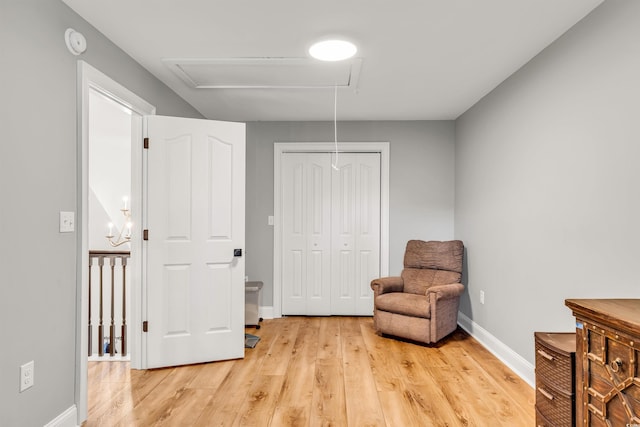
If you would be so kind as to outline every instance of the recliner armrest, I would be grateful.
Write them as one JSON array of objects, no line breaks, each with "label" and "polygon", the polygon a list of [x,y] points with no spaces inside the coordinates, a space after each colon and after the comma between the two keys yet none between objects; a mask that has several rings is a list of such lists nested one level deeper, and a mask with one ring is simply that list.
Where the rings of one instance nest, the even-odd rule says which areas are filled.
[{"label": "recliner armrest", "polygon": [[404,283],[402,277],[385,277],[383,278],[374,279],[371,283],[371,288],[374,292],[374,297],[385,293],[394,292],[402,292],[404,288]]},{"label": "recliner armrest", "polygon": [[429,300],[433,298],[437,300],[453,298],[458,297],[464,292],[464,286],[459,283],[452,283],[454,284],[439,285],[433,286],[427,289],[426,295]]}]

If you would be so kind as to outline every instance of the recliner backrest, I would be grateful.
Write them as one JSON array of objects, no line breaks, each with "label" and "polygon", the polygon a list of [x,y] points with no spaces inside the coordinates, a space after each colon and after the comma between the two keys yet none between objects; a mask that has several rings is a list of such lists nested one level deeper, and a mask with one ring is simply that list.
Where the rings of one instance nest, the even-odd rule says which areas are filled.
[{"label": "recliner backrest", "polygon": [[424,295],[430,286],[454,283],[459,283],[461,279],[464,246],[461,240],[446,241],[432,241],[410,240],[407,244],[404,257],[404,269],[401,275],[404,282],[404,292]]}]

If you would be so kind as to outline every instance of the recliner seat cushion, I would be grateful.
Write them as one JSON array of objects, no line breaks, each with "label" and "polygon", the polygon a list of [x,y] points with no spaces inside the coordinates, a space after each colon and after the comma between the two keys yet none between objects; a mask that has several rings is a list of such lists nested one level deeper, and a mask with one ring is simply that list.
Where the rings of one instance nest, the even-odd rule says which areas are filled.
[{"label": "recliner seat cushion", "polygon": [[416,295],[411,293],[399,292],[393,292],[380,295],[376,298],[376,309],[393,313],[401,314],[414,317],[419,317],[429,319],[430,317],[430,305],[425,296]]}]

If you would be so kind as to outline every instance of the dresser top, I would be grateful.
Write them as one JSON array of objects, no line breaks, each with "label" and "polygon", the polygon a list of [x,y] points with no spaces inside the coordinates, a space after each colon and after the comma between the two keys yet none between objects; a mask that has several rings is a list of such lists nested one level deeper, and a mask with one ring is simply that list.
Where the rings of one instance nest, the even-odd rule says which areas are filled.
[{"label": "dresser top", "polygon": [[640,332],[640,299],[565,299],[565,305],[570,308],[577,317],[585,317],[599,322],[622,331],[634,333]]},{"label": "dresser top", "polygon": [[575,353],[576,349],[576,332],[535,332],[534,337],[547,346],[549,346],[566,354]]}]

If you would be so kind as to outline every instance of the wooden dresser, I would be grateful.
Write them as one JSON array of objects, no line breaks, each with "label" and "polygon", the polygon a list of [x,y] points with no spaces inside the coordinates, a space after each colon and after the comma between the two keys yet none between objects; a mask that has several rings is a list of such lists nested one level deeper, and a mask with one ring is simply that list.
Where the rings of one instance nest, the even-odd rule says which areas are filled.
[{"label": "wooden dresser", "polygon": [[535,341],[536,409],[536,427],[573,427],[575,423],[575,367],[576,333],[557,333],[535,332]]},{"label": "wooden dresser", "polygon": [[633,426],[640,425],[640,373],[638,369],[638,357],[640,353],[640,299],[566,299],[565,303],[573,312],[576,319],[577,343],[577,363],[576,406],[578,427],[590,426]]}]

